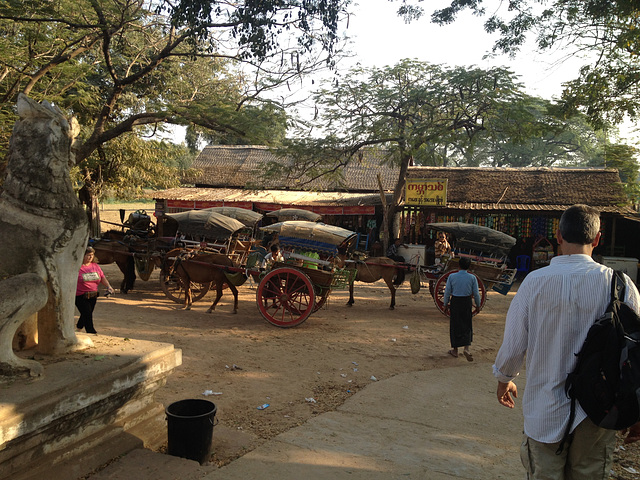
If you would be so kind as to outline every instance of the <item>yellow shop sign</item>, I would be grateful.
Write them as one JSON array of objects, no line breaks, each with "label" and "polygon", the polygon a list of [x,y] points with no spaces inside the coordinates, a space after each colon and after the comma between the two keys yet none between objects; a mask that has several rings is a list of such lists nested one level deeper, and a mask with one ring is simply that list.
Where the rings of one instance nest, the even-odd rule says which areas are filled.
[{"label": "yellow shop sign", "polygon": [[405,190],[405,205],[428,206],[446,206],[447,190],[447,179],[407,179]]}]

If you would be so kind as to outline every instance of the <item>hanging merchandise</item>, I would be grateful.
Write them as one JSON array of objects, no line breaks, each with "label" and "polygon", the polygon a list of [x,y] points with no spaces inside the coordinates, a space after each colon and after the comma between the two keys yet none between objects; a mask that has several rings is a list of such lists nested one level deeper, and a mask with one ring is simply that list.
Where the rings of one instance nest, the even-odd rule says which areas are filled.
[{"label": "hanging merchandise", "polygon": [[546,219],[543,217],[536,217],[532,219],[532,227],[531,232],[532,236],[536,238],[541,237],[546,237],[547,231]]},{"label": "hanging merchandise", "polygon": [[551,259],[554,255],[554,251],[553,246],[549,240],[543,237],[539,237],[536,241],[533,246],[532,265],[532,269],[540,268],[549,265]]},{"label": "hanging merchandise", "polygon": [[523,237],[527,238],[532,236],[532,219],[529,217],[525,219],[525,224],[524,233]]},{"label": "hanging merchandise", "polygon": [[547,234],[547,238],[551,239],[555,237],[557,229],[559,222],[559,220],[555,218],[549,218],[548,221]]}]

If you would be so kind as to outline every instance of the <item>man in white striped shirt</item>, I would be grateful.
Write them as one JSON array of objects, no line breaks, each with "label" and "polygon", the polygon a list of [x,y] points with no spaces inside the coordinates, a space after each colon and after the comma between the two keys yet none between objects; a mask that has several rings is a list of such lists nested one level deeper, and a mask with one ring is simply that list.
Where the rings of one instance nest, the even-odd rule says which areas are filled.
[{"label": "man in white striped shirt", "polygon": [[[563,388],[568,374],[574,370],[579,352],[589,329],[596,319],[604,313],[609,303],[613,270],[594,261],[590,256],[600,240],[599,212],[585,205],[573,205],[562,214],[557,234],[560,255],[553,258],[549,266],[531,272],[521,284],[511,304],[507,315],[503,343],[497,355],[493,370],[498,381],[497,398],[502,405],[513,409],[517,390],[514,380],[522,366],[526,355],[526,386],[523,399],[524,437],[521,447],[521,458],[529,479],[608,480],[615,444],[615,431],[600,428],[588,419],[578,403],[570,437],[561,454],[555,454],[569,421],[570,401]],[[625,302],[637,312],[640,310],[640,297],[634,283],[625,274]],[[631,428],[626,441],[638,440],[640,433],[640,423]]]}]

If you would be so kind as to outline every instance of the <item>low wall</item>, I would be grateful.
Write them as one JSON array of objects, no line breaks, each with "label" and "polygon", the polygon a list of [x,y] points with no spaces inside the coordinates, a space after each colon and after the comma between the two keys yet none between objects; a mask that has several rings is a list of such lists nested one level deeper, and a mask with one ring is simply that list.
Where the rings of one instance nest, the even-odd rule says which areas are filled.
[{"label": "low wall", "polygon": [[72,480],[86,474],[108,461],[133,449],[142,447],[155,448],[166,441],[166,424],[163,406],[154,401],[154,392],[166,383],[166,378],[182,361],[181,351],[168,344],[103,336],[90,335],[85,339],[93,344],[84,351],[37,359],[44,364],[46,374],[43,379],[0,378],[0,479],[27,480],[39,478]]}]

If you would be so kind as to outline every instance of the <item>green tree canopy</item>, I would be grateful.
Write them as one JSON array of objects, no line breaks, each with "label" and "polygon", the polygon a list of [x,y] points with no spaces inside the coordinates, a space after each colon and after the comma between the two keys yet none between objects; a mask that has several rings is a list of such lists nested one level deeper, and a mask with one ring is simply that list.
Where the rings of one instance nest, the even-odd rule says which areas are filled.
[{"label": "green tree canopy", "polygon": [[[447,24],[455,21],[460,12],[467,9],[484,19],[485,31],[500,34],[493,47],[493,51],[515,55],[524,44],[530,34],[535,35],[537,46],[542,51],[548,51],[552,48],[561,48],[570,55],[579,55],[588,58],[577,78],[566,85],[563,97],[567,111],[579,109],[586,113],[595,127],[600,128],[610,122],[620,123],[626,114],[633,118],[638,118],[640,102],[640,2],[633,0],[511,0],[498,7],[483,0],[451,0],[448,7],[434,11],[430,19],[435,23]],[[398,12],[408,20],[420,17],[424,12],[419,4],[422,0],[403,0]]]},{"label": "green tree canopy", "polygon": [[503,68],[446,67],[413,60],[403,60],[394,66],[381,68],[356,68],[347,73],[340,82],[327,85],[315,94],[319,115],[311,124],[324,133],[320,138],[301,137],[287,145],[286,154],[296,159],[296,168],[286,171],[282,165],[272,164],[267,174],[289,175],[293,178],[301,178],[303,173],[309,180],[329,174],[339,181],[343,165],[353,160],[364,147],[378,147],[384,150],[388,162],[399,165],[400,169],[389,217],[391,219],[403,192],[407,168],[410,164],[441,166],[509,166],[552,165],[556,163],[580,163],[592,158],[597,139],[582,117],[577,117],[568,123],[557,116],[557,107],[550,102],[525,95],[511,71]]},{"label": "green tree canopy", "polygon": [[39,101],[45,99],[76,116],[84,128],[75,154],[87,183],[83,198],[94,198],[104,183],[137,176],[118,175],[112,168],[126,169],[132,164],[126,140],[107,145],[125,134],[148,135],[168,124],[188,126],[220,139],[270,145],[280,140],[286,124],[283,106],[267,99],[266,92],[321,67],[331,66],[339,41],[336,34],[340,19],[351,0],[246,0],[233,3],[214,0],[128,0],[8,0],[0,4],[0,122],[1,128],[0,154],[6,152],[10,130],[15,120],[14,106],[19,93],[24,93]]},{"label": "green tree canopy", "polygon": [[272,125],[280,132],[285,118],[281,107],[263,98],[265,92],[330,62],[336,52],[338,21],[350,0],[312,0],[301,3],[296,0],[248,0],[236,3],[184,0],[180,2],[133,0],[124,3],[114,0],[22,0],[3,2],[0,6],[0,114],[4,137],[0,147],[6,151],[8,128],[15,119],[13,109],[18,93],[22,92],[38,100],[46,99],[75,114],[85,129],[76,157],[82,162],[102,145],[125,133],[149,126],[156,128],[166,123],[197,126],[222,137],[229,135],[257,143],[269,143]]}]

